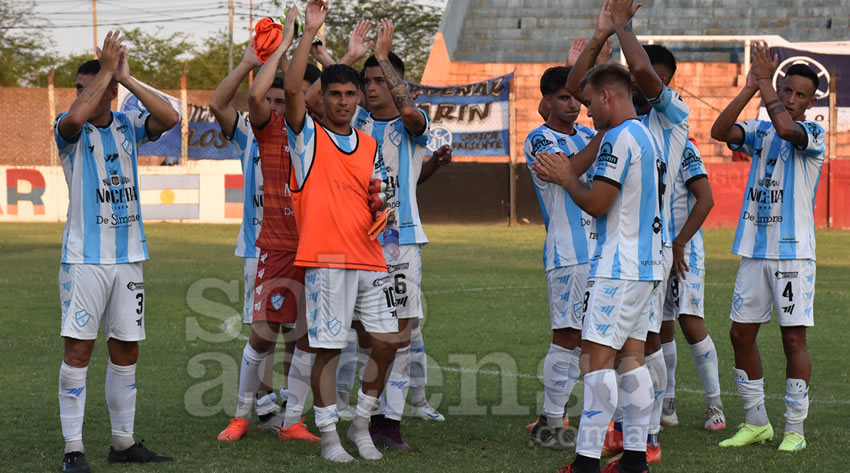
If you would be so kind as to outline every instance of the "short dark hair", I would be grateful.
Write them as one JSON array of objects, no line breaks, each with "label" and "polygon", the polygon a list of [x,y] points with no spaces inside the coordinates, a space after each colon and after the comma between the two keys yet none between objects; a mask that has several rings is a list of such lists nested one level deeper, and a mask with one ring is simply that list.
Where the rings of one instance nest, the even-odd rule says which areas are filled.
[{"label": "short dark hair", "polygon": [[359,89],[361,85],[360,77],[356,70],[344,64],[333,64],[324,69],[321,74],[321,82],[322,92],[326,91],[331,84],[337,83],[341,84],[352,83]]},{"label": "short dark hair", "polygon": [[273,81],[272,85],[269,87],[272,88],[284,89],[284,85],[285,79],[283,76],[276,76]]},{"label": "short dark hair", "polygon": [[652,65],[661,65],[669,69],[671,75],[670,80],[676,71],[677,65],[675,57],[669,49],[662,45],[654,44],[649,45],[644,45],[643,47]]},{"label": "short dark hair", "polygon": [[540,88],[541,94],[545,96],[553,94],[566,86],[566,82],[572,67],[568,66],[555,66],[546,70],[541,77],[540,82]]},{"label": "short dark hair", "polygon": [[811,80],[814,86],[814,90],[817,91],[819,87],[819,78],[816,72],[809,67],[808,65],[804,64],[793,64],[786,72],[785,78],[794,75],[802,76]]},{"label": "short dark hair", "polygon": [[[405,67],[404,63],[401,58],[391,51],[390,51],[388,55],[388,59],[392,66],[398,73],[401,78],[404,78]],[[361,72],[361,76],[365,76],[365,70],[370,67],[381,67],[374,55],[371,55],[366,61]]]},{"label": "short dark hair", "polygon": [[595,89],[600,89],[614,84],[622,86],[626,91],[630,93],[632,85],[629,70],[624,66],[614,63],[605,63],[596,66],[588,71],[579,86],[583,89],[588,83]]},{"label": "short dark hair", "polygon": [[321,77],[321,70],[315,65],[311,63],[308,63],[305,71],[304,80],[312,84]]},{"label": "short dark hair", "polygon": [[77,71],[77,75],[95,75],[101,71],[101,65],[99,60],[93,59],[95,60],[90,60],[80,65]]}]

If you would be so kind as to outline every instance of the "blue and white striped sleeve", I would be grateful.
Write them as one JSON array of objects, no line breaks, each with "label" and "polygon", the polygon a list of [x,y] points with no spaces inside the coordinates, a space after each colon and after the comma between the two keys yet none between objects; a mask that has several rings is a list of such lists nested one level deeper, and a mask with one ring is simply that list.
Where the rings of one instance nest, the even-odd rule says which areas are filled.
[{"label": "blue and white striped sleeve", "polygon": [[823,154],[825,150],[825,132],[821,125],[813,121],[806,121],[804,122],[798,122],[806,132],[808,137],[806,147],[800,148],[806,156],[815,156]]},{"label": "blue and white striped sleeve", "polygon": [[609,131],[603,139],[595,162],[594,181],[606,182],[620,189],[626,178],[632,155],[631,145],[633,141],[630,134],[626,132],[620,127]]},{"label": "blue and white striped sleeve", "polygon": [[664,122],[665,128],[671,128],[674,126],[679,125],[687,121],[689,116],[689,108],[678,93],[669,87],[664,86],[660,95],[656,98],[649,101],[652,107],[662,118]]},{"label": "blue and white striped sleeve", "polygon": [[755,142],[758,131],[763,121],[756,119],[743,122],[736,122],[734,126],[740,127],[744,133],[744,142],[740,145],[736,145],[732,143],[728,143],[728,148],[733,151],[740,151],[752,156]]},{"label": "blue and white striped sleeve", "polygon": [[134,129],[134,134],[137,147],[147,141],[154,141],[160,137],[152,138],[148,136],[147,129],[147,122],[150,116],[149,112],[142,110],[134,111],[126,112],[125,115],[128,118]]},{"label": "blue and white striped sleeve", "polygon": [[312,118],[305,112],[305,116],[301,132],[296,133],[286,122],[286,130],[288,137],[292,167],[299,188],[301,187],[312,165],[313,159],[315,155],[315,145],[316,125]]},{"label": "blue and white striped sleeve", "polygon": [[701,159],[701,155],[698,149],[692,142],[688,141],[683,154],[680,172],[686,185],[690,184],[691,182],[700,178],[707,177],[707,171]]}]

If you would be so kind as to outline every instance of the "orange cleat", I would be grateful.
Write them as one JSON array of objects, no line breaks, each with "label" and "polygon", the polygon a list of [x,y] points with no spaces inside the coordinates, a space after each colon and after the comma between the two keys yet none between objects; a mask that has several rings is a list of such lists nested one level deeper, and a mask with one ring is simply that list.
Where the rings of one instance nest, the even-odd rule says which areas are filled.
[{"label": "orange cleat", "polygon": [[278,435],[281,440],[288,441],[306,441],[312,443],[317,443],[321,441],[321,439],[311,433],[303,423],[297,423],[285,429],[282,427]]},{"label": "orange cleat", "polygon": [[249,426],[249,422],[242,418],[232,418],[228,427],[217,436],[218,441],[231,442],[240,440],[246,433]]},{"label": "orange cleat", "polygon": [[655,446],[647,445],[646,455],[646,459],[647,463],[660,463],[662,459],[662,454],[660,444]]},{"label": "orange cleat", "polygon": [[623,452],[623,435],[622,431],[618,430],[614,427],[614,422],[612,421],[609,425],[607,433],[604,442],[602,452],[602,456],[608,457],[609,456],[613,456],[619,453]]}]

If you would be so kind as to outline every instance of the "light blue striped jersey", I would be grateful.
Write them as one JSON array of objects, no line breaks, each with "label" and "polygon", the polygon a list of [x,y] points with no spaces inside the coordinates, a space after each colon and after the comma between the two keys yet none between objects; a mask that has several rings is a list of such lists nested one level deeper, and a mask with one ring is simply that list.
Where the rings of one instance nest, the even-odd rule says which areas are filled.
[{"label": "light blue striped jersey", "polygon": [[226,138],[232,142],[240,152],[241,163],[243,178],[243,217],[237,242],[235,255],[241,257],[259,257],[259,249],[254,245],[260,232],[263,215],[263,180],[259,149],[258,145],[248,118],[238,115],[234,128],[234,136]]},{"label": "light blue striped jersey", "polygon": [[590,240],[596,242],[590,265],[589,278],[599,277],[626,280],[661,281],[663,275],[661,206],[658,190],[660,185],[663,157],[659,146],[649,129],[636,119],[630,119],[606,132],[601,144],[594,167],[594,186],[606,183],[616,187],[620,190],[606,213],[592,221]]},{"label": "light blue striped jersey", "polygon": [[742,146],[729,145],[730,150],[746,152],[752,160],[732,252],[742,256],[760,259],[815,259],[816,249],[814,218],[814,202],[822,166],[824,162],[825,136],[823,128],[814,121],[798,122],[807,133],[808,141],[805,148],[798,149],[790,142],[780,139],[770,121],[752,120],[735,124],[743,129],[745,137]]},{"label": "light blue striped jersey", "polygon": [[662,235],[665,246],[672,247],[673,231],[670,212],[671,188],[679,172],[681,165],[681,160],[689,135],[689,109],[679,94],[665,85],[659,97],[648,101],[653,109],[646,115],[642,115],[641,119],[655,137],[662,151],[665,164],[665,170],[660,191],[663,197],[663,210],[662,219],[665,223],[664,231]]},{"label": "light blue striped jersey", "polygon": [[[536,158],[538,152],[559,153],[571,157],[583,149],[596,133],[594,130],[579,124],[574,124],[575,131],[573,135],[559,132],[543,124],[530,132],[524,143],[524,153],[527,165],[532,177],[547,232],[543,252],[544,267],[546,271],[560,267],[588,263],[589,259],[588,240],[592,218],[577,206],[563,187],[540,180],[532,170],[532,165]],[[592,168],[579,179],[586,184],[592,178]]]},{"label": "light blue striped jersey", "polygon": [[[670,202],[672,219],[672,235],[674,239],[681,232],[696,201],[695,197],[688,187],[693,181],[707,177],[707,172],[698,149],[692,142],[688,140],[682,159],[682,165],[672,187],[672,197]],[[704,247],[701,227],[684,247],[684,257],[689,268],[704,269]]]},{"label": "light blue striped jersey", "polygon": [[59,123],[68,113],[61,113],[54,122],[54,135],[69,191],[69,204],[63,238],[62,263],[77,264],[113,264],[143,261],[149,258],[140,210],[137,159],[137,147],[149,139],[146,124],[150,113],[143,111],[130,113],[112,112],[111,124],[98,128],[87,121],[75,141],[66,141],[59,132]]},{"label": "light blue striped jersey", "polygon": [[358,106],[351,123],[355,127],[373,137],[378,143],[379,156],[383,161],[386,173],[384,180],[387,184],[389,206],[397,210],[399,219],[399,244],[424,244],[428,242],[420,220],[416,194],[418,180],[427,151],[426,147],[430,128],[430,116],[419,108],[426,121],[426,127],[422,135],[416,136],[406,129],[400,116],[389,120],[377,120],[366,110]]}]

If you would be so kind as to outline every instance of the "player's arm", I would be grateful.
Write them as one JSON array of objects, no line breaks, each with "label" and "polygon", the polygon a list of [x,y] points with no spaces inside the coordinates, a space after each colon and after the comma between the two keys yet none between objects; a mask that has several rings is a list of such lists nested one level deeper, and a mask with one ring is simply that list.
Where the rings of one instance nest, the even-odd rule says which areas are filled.
[{"label": "player's arm", "polygon": [[567,91],[580,102],[585,104],[582,92],[579,84],[587,72],[596,62],[600,52],[605,48],[606,43],[615,30],[606,9],[610,0],[606,0],[600,12],[597,22],[597,27],[587,46],[581,53],[576,60],[568,77],[566,85]]},{"label": "player's arm", "polygon": [[655,71],[645,51],[633,31],[629,22],[639,8],[641,4],[633,6],[633,0],[610,0],[610,13],[611,19],[614,24],[618,40],[628,64],[629,70],[635,78],[637,84],[644,96],[651,100],[660,96],[665,86]]},{"label": "player's arm", "polygon": [[300,133],[303,127],[306,113],[306,103],[302,85],[313,39],[324,22],[328,11],[328,2],[321,0],[309,0],[306,9],[305,28],[285,76],[284,89],[286,105],[285,112],[287,125],[294,133]]},{"label": "player's arm", "polygon": [[763,41],[757,41],[752,44],[752,57],[753,61],[752,68],[755,69],[759,88],[767,113],[775,129],[778,136],[782,139],[790,142],[799,149],[805,148],[808,144],[808,135],[802,125],[794,121],[782,102],[773,86],[772,79],[775,69],[778,63],[778,57],[771,60],[767,44]]},{"label": "player's arm", "polygon": [[743,145],[746,137],[744,129],[736,123],[743,110],[759,89],[757,80],[755,75],[755,71],[752,67],[747,76],[745,86],[739,93],[720,113],[713,124],[710,133],[713,139],[735,146]]},{"label": "player's arm", "polygon": [[153,90],[143,85],[131,75],[125,51],[122,51],[117,70],[115,74],[116,80],[138,98],[150,114],[145,126],[148,139],[155,139],[176,125],[180,118],[178,113],[167,100],[162,97]]},{"label": "player's arm", "polygon": [[327,50],[321,42],[316,41],[311,44],[311,56],[323,67],[321,68],[326,68],[338,62],[329,54]]},{"label": "player's arm", "polygon": [[75,142],[83,127],[99,103],[104,94],[109,89],[117,70],[119,61],[125,47],[121,44],[125,38],[119,36],[119,31],[113,32],[109,31],[104,41],[103,46],[100,50],[99,59],[101,66],[100,70],[73,102],[68,112],[59,122],[58,128],[62,138],[69,142]]},{"label": "player's arm", "polygon": [[252,45],[250,40],[242,59],[238,66],[223,80],[215,90],[210,99],[210,108],[217,120],[223,133],[226,138],[232,138],[234,135],[238,114],[231,102],[239,86],[246,76],[256,67],[262,66]]},{"label": "player's arm", "polygon": [[421,111],[417,108],[404,80],[399,75],[390,62],[388,56],[391,50],[394,28],[392,20],[385,18],[378,22],[378,38],[375,49],[375,57],[381,68],[385,81],[393,99],[394,103],[400,114],[404,126],[415,136],[421,136],[426,130],[427,122]]},{"label": "player's arm", "polygon": [[452,148],[448,145],[443,145],[435,151],[430,159],[423,163],[419,178],[416,184],[422,184],[427,180],[442,166],[450,164],[452,159]]},{"label": "player's arm", "polygon": [[685,280],[688,269],[687,263],[684,258],[684,250],[685,246],[698,231],[702,226],[714,204],[713,196],[711,187],[706,175],[702,175],[691,178],[686,184],[689,190],[694,196],[696,200],[681,230],[676,236],[673,241],[673,269],[681,280]]},{"label": "player's arm", "polygon": [[269,122],[271,115],[271,109],[265,97],[274,80],[278,68],[285,67],[284,61],[286,52],[291,44],[294,33],[294,25],[298,13],[297,8],[293,6],[289,10],[284,21],[283,36],[281,43],[260,69],[249,90],[249,119],[254,128],[261,129]]},{"label": "player's arm", "polygon": [[560,153],[556,154],[545,152],[537,152],[536,159],[540,168],[550,177],[554,177],[553,182],[561,186],[567,191],[574,202],[592,217],[597,218],[607,213],[619,192],[619,182],[607,179],[594,179],[593,187],[589,187],[578,178],[574,171],[570,168],[571,160]]}]

